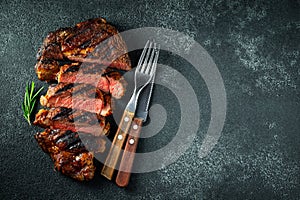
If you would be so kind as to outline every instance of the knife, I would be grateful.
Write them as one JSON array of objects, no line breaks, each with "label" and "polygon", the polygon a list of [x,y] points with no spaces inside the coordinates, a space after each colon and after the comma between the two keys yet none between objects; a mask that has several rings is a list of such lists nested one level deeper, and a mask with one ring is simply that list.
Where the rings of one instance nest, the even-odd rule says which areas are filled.
[{"label": "knife", "polygon": [[[155,75],[156,72],[155,72],[150,84],[145,87],[141,94],[139,99],[135,116],[131,125],[129,134],[126,142],[126,146],[125,146],[123,155],[120,163],[119,170],[116,177],[116,184],[121,187],[125,187],[128,185],[130,178],[131,174],[130,172],[132,168],[134,160],[135,154],[138,144],[139,137],[140,135],[143,122],[146,122],[148,114],[150,102],[153,90]],[[157,60],[155,60],[154,63],[157,63]],[[158,47],[158,51],[160,49],[159,45]]]}]

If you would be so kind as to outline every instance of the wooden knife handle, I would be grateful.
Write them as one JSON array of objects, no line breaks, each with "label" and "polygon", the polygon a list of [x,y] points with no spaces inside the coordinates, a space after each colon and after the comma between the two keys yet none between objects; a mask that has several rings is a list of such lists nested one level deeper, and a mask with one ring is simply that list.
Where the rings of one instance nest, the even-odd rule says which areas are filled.
[{"label": "wooden knife handle", "polygon": [[114,171],[116,167],[119,157],[121,153],[122,147],[126,141],[126,137],[133,119],[134,115],[134,113],[125,110],[120,122],[118,129],[115,135],[109,152],[107,156],[103,167],[101,173],[102,175],[110,180],[112,179]]},{"label": "wooden knife handle", "polygon": [[132,122],[130,131],[126,144],[123,155],[121,161],[118,173],[117,174],[116,180],[116,184],[121,187],[124,187],[128,185],[130,178],[131,174],[131,170],[133,165],[135,154],[137,147],[143,120],[138,118],[134,118],[133,122]]}]

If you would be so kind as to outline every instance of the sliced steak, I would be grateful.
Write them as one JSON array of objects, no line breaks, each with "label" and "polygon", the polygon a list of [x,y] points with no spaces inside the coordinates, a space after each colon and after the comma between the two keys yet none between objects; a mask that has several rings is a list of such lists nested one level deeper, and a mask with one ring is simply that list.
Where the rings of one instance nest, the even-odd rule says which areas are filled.
[{"label": "sliced steak", "polygon": [[119,72],[110,69],[105,71],[106,70],[99,70],[99,72],[90,73],[86,73],[87,70],[81,66],[77,63],[78,64],[66,65],[65,65],[60,68],[60,72],[58,73],[57,78],[58,82],[65,83],[81,83],[93,85],[95,87],[106,93],[111,93],[112,97],[117,98],[115,99],[120,99],[125,93],[127,83],[126,82]]},{"label": "sliced steak", "polygon": [[[92,87],[94,86],[83,84],[77,84],[61,83],[57,83],[59,84],[49,86],[48,90],[45,96],[41,96],[40,101],[41,105],[51,108],[56,107],[63,107],[81,110],[87,111],[89,112],[101,114],[103,116],[107,116],[111,114],[111,109],[110,94],[105,94],[99,89]],[[110,96],[108,97],[104,98],[104,96]]]},{"label": "sliced steak", "polygon": [[[44,41],[37,55],[37,63],[35,67],[39,80],[51,81],[55,81],[60,68],[64,64],[72,65],[72,63],[83,62],[101,63],[108,66],[127,71],[131,69],[131,64],[127,53],[127,48],[123,40],[114,27],[107,23],[105,19],[101,18],[94,19],[91,19],[77,24],[71,28],[62,28],[49,34]],[[110,38],[111,36],[115,37]]]},{"label": "sliced steak", "polygon": [[39,145],[44,151],[48,153],[54,162],[55,169],[77,180],[89,180],[93,178],[95,173],[95,167],[93,161],[94,154],[104,153],[107,139],[106,136],[110,131],[110,124],[106,117],[112,114],[111,103],[111,97],[119,99],[124,95],[127,84],[122,76],[123,72],[130,70],[131,66],[125,43],[114,27],[107,23],[105,19],[101,18],[95,18],[77,24],[73,27],[66,28],[62,28],[48,34],[43,43],[37,55],[37,62],[35,69],[39,79],[45,81],[56,84],[50,85],[46,94],[40,98],[41,105],[49,108],[39,110],[33,124],[47,129],[42,132],[37,133],[35,137]]},{"label": "sliced steak", "polygon": [[91,113],[78,110],[73,110],[69,108],[65,108],[59,107],[61,108],[52,108],[48,110],[42,109],[37,113],[35,118],[34,125],[36,125],[45,128],[57,129],[64,130],[70,130],[74,132],[80,132],[89,133],[96,136],[105,135],[109,133],[110,126],[109,122],[106,122],[105,117]]}]

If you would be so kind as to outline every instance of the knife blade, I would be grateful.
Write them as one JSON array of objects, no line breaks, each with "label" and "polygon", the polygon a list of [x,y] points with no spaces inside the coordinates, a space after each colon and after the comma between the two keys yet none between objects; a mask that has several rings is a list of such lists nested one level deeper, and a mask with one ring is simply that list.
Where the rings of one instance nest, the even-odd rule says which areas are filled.
[{"label": "knife blade", "polygon": [[[156,66],[155,67],[155,72],[150,84],[145,87],[140,95],[140,97],[138,101],[137,108],[130,130],[129,135],[126,142],[126,146],[125,146],[123,155],[120,163],[119,170],[116,177],[116,184],[121,187],[124,187],[128,185],[130,178],[131,174],[131,170],[133,165],[135,154],[137,147],[140,134],[143,123],[144,122],[146,122],[148,114],[151,98],[153,91],[155,76],[156,70]],[[157,56],[155,62],[154,60],[155,66],[157,62],[158,56],[158,54]],[[159,49],[160,47],[158,45],[158,52],[157,54],[159,53]]]},{"label": "knife blade", "polygon": [[153,90],[154,82],[154,76],[150,84],[146,86],[140,95],[140,98],[137,105],[137,109],[135,114],[135,118],[139,118],[143,120],[143,122],[146,122],[148,115],[149,107]]},{"label": "knife blade", "polygon": [[[158,45],[157,50],[157,54],[154,60],[154,74],[150,83],[145,87],[140,95],[137,105],[137,108],[135,114],[135,118],[138,118],[143,119],[143,122],[146,122],[148,115],[149,107],[153,90],[156,73],[157,63],[159,55],[160,45]],[[156,48],[156,44],[154,44],[154,48]]]}]

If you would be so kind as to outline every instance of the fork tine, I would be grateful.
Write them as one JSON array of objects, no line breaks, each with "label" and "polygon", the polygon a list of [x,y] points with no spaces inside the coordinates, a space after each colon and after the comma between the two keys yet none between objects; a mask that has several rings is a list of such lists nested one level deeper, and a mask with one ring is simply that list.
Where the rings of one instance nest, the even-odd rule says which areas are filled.
[{"label": "fork tine", "polygon": [[150,42],[148,49],[147,47],[148,50],[146,56],[144,60],[141,69],[140,67],[140,72],[143,73],[144,73],[144,72],[146,68],[147,62],[149,58],[153,42]]},{"label": "fork tine", "polygon": [[145,55],[150,41],[148,40],[146,43],[141,55],[139,60],[138,63],[137,67],[137,71],[139,71],[142,65],[143,59],[144,61],[144,57]]},{"label": "fork tine", "polygon": [[156,43],[154,43],[153,49],[149,60],[147,64],[147,66],[145,70],[145,74],[149,74],[151,70],[153,62],[154,55],[156,51]]},{"label": "fork tine", "polygon": [[155,48],[155,53],[156,53],[152,66],[150,74],[152,77],[154,82],[154,78],[156,70],[158,59],[160,50],[160,46],[159,44],[156,50]]}]

